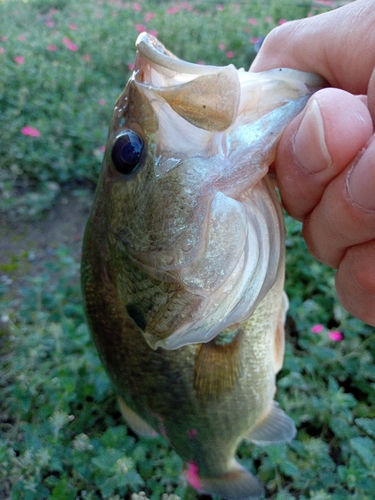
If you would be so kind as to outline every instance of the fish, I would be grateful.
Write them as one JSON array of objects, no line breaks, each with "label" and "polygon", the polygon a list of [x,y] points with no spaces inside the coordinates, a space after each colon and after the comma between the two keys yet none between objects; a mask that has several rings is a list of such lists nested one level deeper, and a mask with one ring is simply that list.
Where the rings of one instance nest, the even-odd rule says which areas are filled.
[{"label": "fish", "polygon": [[258,73],[237,69],[231,64],[225,67],[194,64],[178,58],[150,34],[142,33],[137,39],[134,71],[114,107],[101,171],[83,241],[81,279],[86,317],[95,346],[118,395],[122,413],[129,427],[140,436],[164,435],[185,463],[184,480],[199,492],[219,496],[228,500],[256,499],[264,492],[259,480],[236,460],[236,450],[243,439],[258,445],[289,442],[296,434],[295,424],[274,400],[277,374],[282,367],[284,352],[284,322],[288,304],[284,290],[284,227],[281,206],[269,172],[281,134],[290,122],[305,106],[310,96],[325,84],[319,76],[285,68]]}]

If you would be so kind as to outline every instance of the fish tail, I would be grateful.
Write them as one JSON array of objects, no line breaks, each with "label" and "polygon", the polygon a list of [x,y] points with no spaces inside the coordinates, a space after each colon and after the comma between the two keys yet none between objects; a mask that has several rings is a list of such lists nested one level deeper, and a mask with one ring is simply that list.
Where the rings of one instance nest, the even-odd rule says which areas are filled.
[{"label": "fish tail", "polygon": [[253,475],[241,466],[238,462],[234,461],[232,468],[229,472],[219,477],[201,477],[198,473],[198,467],[193,463],[188,463],[188,469],[185,473],[187,480],[191,486],[201,493],[219,496],[227,500],[250,500],[258,498],[264,493],[263,487]]}]

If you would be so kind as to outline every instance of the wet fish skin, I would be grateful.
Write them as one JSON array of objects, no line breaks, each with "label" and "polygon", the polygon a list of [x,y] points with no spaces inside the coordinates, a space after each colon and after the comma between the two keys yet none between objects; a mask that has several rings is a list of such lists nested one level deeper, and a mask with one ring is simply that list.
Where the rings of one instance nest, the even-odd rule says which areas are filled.
[{"label": "wet fish skin", "polygon": [[[110,128],[106,152],[93,206],[85,233],[82,262],[82,284],[87,320],[101,359],[120,396],[120,405],[129,425],[138,433],[148,435],[159,433],[166,436],[187,465],[186,478],[196,489],[232,500],[244,500],[261,496],[262,486],[234,460],[238,443],[245,439],[261,444],[289,441],[295,434],[294,424],[273,401],[275,390],[275,376],[282,366],[284,343],[283,323],[286,306],[283,290],[284,268],[282,215],[276,195],[266,174],[282,131],[289,122],[303,107],[310,95],[324,83],[316,77],[288,70],[269,72],[258,76],[258,88],[248,75],[233,68],[201,67],[177,59],[154,38],[144,34],[137,41],[138,50],[134,74],[116,104]],[[136,170],[125,175],[115,170],[111,153],[116,142],[126,130],[133,130],[145,145]]]}]

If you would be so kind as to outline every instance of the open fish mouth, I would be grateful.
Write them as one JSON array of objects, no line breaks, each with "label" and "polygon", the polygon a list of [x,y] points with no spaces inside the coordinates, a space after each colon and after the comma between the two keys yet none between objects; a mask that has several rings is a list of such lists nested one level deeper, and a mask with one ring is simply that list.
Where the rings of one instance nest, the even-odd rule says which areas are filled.
[{"label": "open fish mouth", "polygon": [[168,214],[168,220],[159,220],[147,207],[137,216],[148,235],[149,248],[141,247],[126,228],[116,236],[126,247],[129,256],[149,279],[172,283],[175,287],[171,299],[152,311],[137,306],[144,336],[152,348],[176,349],[186,344],[208,342],[226,328],[248,319],[275,282],[283,261],[284,243],[283,221],[279,202],[267,176],[269,166],[273,161],[278,140],[287,124],[302,110],[311,94],[324,84],[318,76],[286,69],[255,73],[238,70],[232,65],[224,67],[198,65],[178,59],[151,35],[142,33],[136,41],[137,53],[134,71],[130,81],[147,100],[157,119],[153,150],[149,157],[153,189],[147,192],[149,204],[157,206],[161,191],[175,209],[175,213]]}]

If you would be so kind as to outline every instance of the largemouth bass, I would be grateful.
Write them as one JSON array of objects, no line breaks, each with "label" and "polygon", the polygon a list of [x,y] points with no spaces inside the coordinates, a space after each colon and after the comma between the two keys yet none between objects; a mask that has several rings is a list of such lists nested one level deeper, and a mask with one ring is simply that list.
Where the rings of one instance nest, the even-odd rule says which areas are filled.
[{"label": "largemouth bass", "polygon": [[136,42],[137,52],[134,72],[114,108],[102,169],[84,240],[82,264],[82,284],[87,320],[102,361],[119,395],[122,412],[130,427],[141,435],[165,435],[186,464],[185,478],[199,491],[234,500],[256,498],[262,494],[262,485],[234,459],[236,450],[243,438],[260,445],[287,442],[295,436],[294,422],[274,403],[275,377],[282,366],[284,350],[284,320],[287,302],[283,291],[284,269],[284,230],[280,205],[267,173],[284,127],[302,110],[311,94],[325,84],[315,75],[284,69],[255,74],[236,69],[233,65],[222,67],[196,65],[178,59],[157,40],[148,34],[141,34]]}]

